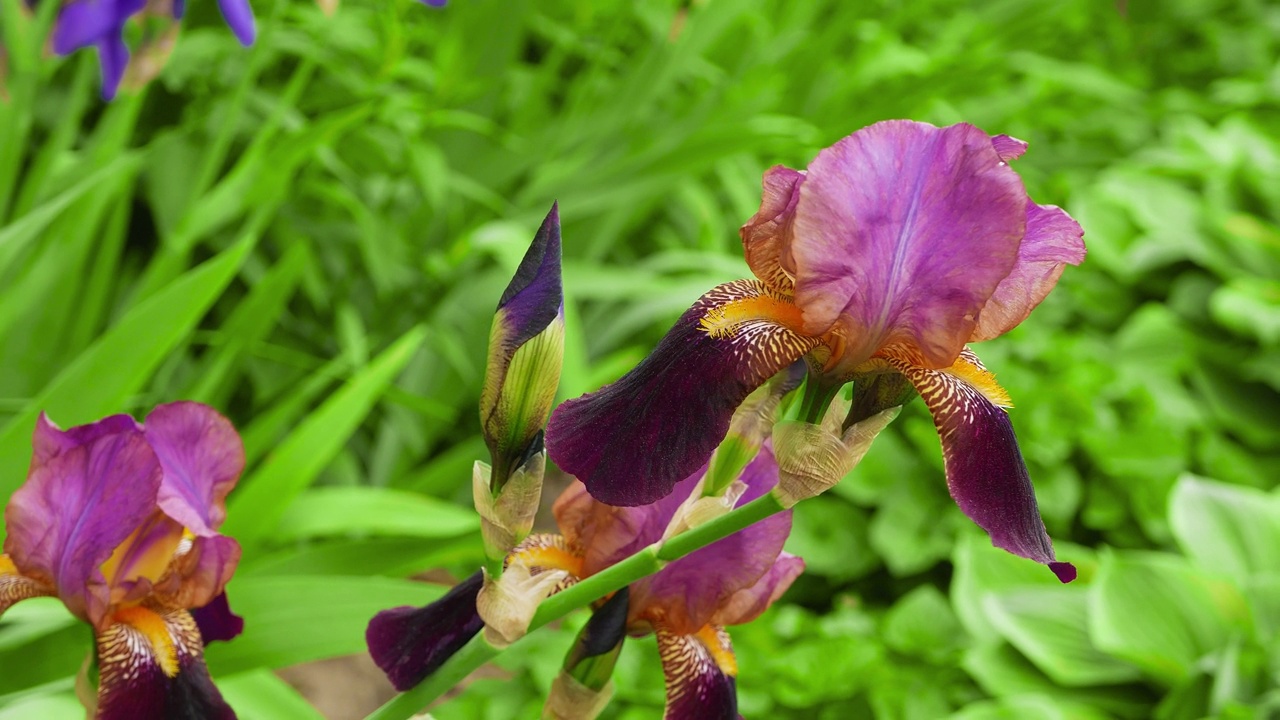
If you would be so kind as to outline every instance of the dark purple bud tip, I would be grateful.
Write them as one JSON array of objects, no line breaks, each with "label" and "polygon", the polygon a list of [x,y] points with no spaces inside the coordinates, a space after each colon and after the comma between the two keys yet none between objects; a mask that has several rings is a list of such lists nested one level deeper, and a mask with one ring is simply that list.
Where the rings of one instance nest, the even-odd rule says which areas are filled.
[{"label": "dark purple bud tip", "polygon": [[559,314],[563,305],[563,294],[561,276],[561,230],[557,203],[553,203],[498,304],[497,310],[505,310],[505,321],[513,335],[505,343],[512,349],[519,347],[546,328]]},{"label": "dark purple bud tip", "polygon": [[485,626],[476,609],[476,600],[483,583],[482,572],[477,572],[455,586],[438,600],[422,608],[406,606],[387,610],[377,614],[370,622],[366,632],[366,639],[371,657],[397,690],[404,691],[414,687],[436,670],[476,635]]},{"label": "dark purple bud tip", "polygon": [[1077,578],[1077,570],[1073,564],[1065,562],[1052,562],[1047,565],[1062,583],[1069,583],[1073,581]]}]

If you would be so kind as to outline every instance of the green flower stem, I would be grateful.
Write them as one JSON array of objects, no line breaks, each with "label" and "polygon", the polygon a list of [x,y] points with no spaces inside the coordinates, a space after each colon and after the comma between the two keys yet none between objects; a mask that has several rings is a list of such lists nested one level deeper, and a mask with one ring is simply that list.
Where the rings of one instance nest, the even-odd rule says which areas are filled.
[{"label": "green flower stem", "polygon": [[[549,598],[541,603],[530,624],[530,632],[566,615],[661,569],[668,563],[747,527],[785,509],[770,493],[669,539],[660,546],[651,546]],[[420,712],[436,699],[454,687],[473,671],[500,654],[501,650],[490,645],[481,632],[431,676],[415,687],[399,695],[368,716],[367,720],[405,720]]]}]

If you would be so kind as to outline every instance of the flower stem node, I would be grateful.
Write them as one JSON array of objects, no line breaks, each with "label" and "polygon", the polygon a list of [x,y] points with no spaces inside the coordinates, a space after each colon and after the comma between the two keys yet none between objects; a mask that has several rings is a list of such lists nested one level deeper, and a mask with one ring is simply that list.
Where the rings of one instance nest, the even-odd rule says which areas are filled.
[{"label": "flower stem node", "polygon": [[841,425],[849,408],[848,401],[838,398],[831,405],[821,425],[798,421],[780,422],[773,430],[773,444],[779,467],[779,482],[772,492],[781,505],[788,508],[803,500],[819,495],[834,486],[860,462],[875,438],[900,412],[901,406],[883,410],[841,432]]},{"label": "flower stem node", "polygon": [[491,467],[482,461],[476,461],[473,467],[473,496],[476,509],[481,518],[481,530],[486,556],[495,562],[503,559],[520,543],[529,536],[540,502],[545,465],[545,452],[537,452],[512,473],[504,486],[495,493],[491,491]]},{"label": "flower stem node", "polygon": [[674,536],[724,515],[734,508],[747,489],[746,483],[739,479],[735,479],[718,495],[703,495],[708,477],[704,475],[692,492],[678,508],[663,534],[663,542]]}]

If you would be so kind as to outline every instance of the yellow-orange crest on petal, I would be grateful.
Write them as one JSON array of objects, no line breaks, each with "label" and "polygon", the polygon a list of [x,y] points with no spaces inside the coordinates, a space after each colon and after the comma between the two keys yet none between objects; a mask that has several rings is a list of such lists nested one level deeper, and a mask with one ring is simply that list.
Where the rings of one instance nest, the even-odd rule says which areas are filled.
[{"label": "yellow-orange crest on petal", "polygon": [[715,663],[723,673],[731,677],[736,677],[738,672],[738,665],[727,632],[721,627],[710,625],[705,625],[695,633],[695,637],[706,647]]},{"label": "yellow-orange crest on petal", "polygon": [[[164,618],[153,610],[140,606],[130,606],[118,610],[114,615],[115,621],[133,628],[150,644],[151,653],[158,667],[170,678],[177,676],[179,669],[177,647]],[[118,647],[112,647],[110,652],[131,653],[135,650],[126,642],[120,642]]]}]

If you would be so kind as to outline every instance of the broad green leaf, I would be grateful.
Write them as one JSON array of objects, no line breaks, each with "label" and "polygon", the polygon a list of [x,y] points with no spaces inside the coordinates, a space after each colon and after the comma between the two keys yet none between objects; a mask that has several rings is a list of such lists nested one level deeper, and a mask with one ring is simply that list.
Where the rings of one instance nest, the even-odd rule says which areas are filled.
[{"label": "broad green leaf", "polygon": [[1031,586],[989,593],[984,598],[983,609],[1002,637],[1028,657],[1037,667],[1058,684],[1071,687],[1118,684],[1138,679],[1141,675],[1133,666],[1104,654],[1092,645],[1088,633],[1087,604],[1088,587],[1037,587]]},{"label": "broad green leaf", "polygon": [[1225,574],[1243,588],[1252,576],[1262,573],[1280,573],[1280,498],[1253,488],[1228,485],[1187,474],[1180,478],[1169,498],[1169,513],[1171,527],[1180,547],[1206,571]]},{"label": "broad green leaf", "polygon": [[479,517],[473,510],[407,491],[363,486],[314,488],[304,492],[288,507],[272,535],[273,542],[283,543],[314,538],[351,535],[396,536],[432,539],[454,537],[479,530]]},{"label": "broad green leaf", "polygon": [[144,386],[157,366],[195,326],[235,274],[245,256],[253,246],[254,237],[246,237],[223,253],[184,274],[154,296],[134,307],[111,329],[75,359],[15,417],[0,430],[0,499],[6,499],[22,481],[30,456],[30,435],[40,411],[47,412],[52,419],[64,427],[93,421],[106,415],[125,410],[129,399]]},{"label": "broad green leaf", "polygon": [[922,585],[899,600],[884,616],[883,636],[887,645],[895,651],[928,659],[944,665],[953,658],[957,650],[967,643],[968,639],[948,604],[945,596],[932,585]]},{"label": "broad green leaf", "polygon": [[960,538],[952,554],[952,562],[955,568],[950,593],[951,601],[957,616],[971,635],[981,640],[986,638],[995,639],[1000,637],[999,631],[993,622],[987,618],[983,599],[988,593],[1023,587],[1060,587],[1060,583],[1044,566],[1012,555],[991,545],[989,538],[970,532]]},{"label": "broad green leaf", "polygon": [[304,699],[292,686],[268,670],[257,669],[216,679],[216,686],[241,720],[267,720],[287,718],[291,720],[324,720],[324,716]]},{"label": "broad green leaf", "polygon": [[38,718],[40,720],[85,720],[85,709],[74,693],[65,691],[54,694],[33,695],[0,708],[0,720],[30,720]]},{"label": "broad green leaf", "polygon": [[1188,678],[1201,658],[1224,647],[1231,634],[1243,625],[1247,614],[1245,602],[1239,591],[1228,584],[1197,570],[1181,557],[1155,553],[1104,553],[1096,581],[1092,584],[1088,611],[1090,636],[1095,646],[1104,652],[1134,664],[1161,683],[1173,684]]},{"label": "broad green leaf", "polygon": [[403,580],[367,577],[238,577],[229,584],[227,592],[232,609],[246,620],[244,633],[230,642],[210,644],[205,653],[211,673],[216,677],[259,668],[278,668],[333,657],[366,652],[364,633],[370,619],[381,610],[404,605],[422,606],[437,599],[446,590],[440,586]]},{"label": "broad green leaf", "polygon": [[231,497],[225,533],[235,537],[243,544],[250,545],[267,539],[291,502],[314,481],[364,419],[390,383],[415,353],[425,337],[423,328],[417,327],[407,333],[329,398],[287,438],[274,451]]},{"label": "broad green leaf", "polygon": [[454,539],[434,541],[417,538],[389,538],[339,539],[308,543],[301,547],[287,546],[251,554],[242,563],[239,573],[269,576],[296,575],[364,575],[405,576],[431,568],[451,567],[466,575],[484,562],[482,546],[474,536],[466,535]]},{"label": "broad green leaf", "polygon": [[998,698],[1015,697],[1027,694],[1040,694],[1072,700],[1098,708],[1116,717],[1134,720],[1150,720],[1151,701],[1140,694],[1134,693],[1132,687],[1061,688],[1042,673],[1014,648],[1005,643],[976,645],[965,652],[961,665],[985,692]]},{"label": "broad green leaf", "polygon": [[90,174],[62,192],[41,204],[14,222],[0,229],[0,274],[4,273],[19,254],[31,242],[72,203],[101,186],[118,180],[121,175],[132,175],[141,163],[141,155],[126,152],[105,167]]},{"label": "broad green leaf", "polygon": [[1007,697],[1002,699],[972,704],[960,711],[948,716],[948,720],[1110,720],[1108,715],[1085,704],[1065,702],[1060,698],[1037,694]]}]

